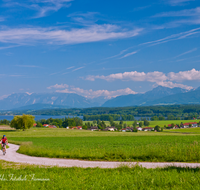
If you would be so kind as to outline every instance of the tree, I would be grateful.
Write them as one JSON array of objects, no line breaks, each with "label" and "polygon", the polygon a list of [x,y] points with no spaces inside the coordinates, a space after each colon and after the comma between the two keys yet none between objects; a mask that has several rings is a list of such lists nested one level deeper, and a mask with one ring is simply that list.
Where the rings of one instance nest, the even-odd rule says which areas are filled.
[{"label": "tree", "polygon": [[122,119],[121,121],[120,119],[120,125],[124,124],[123,123]]},{"label": "tree", "polygon": [[142,127],[143,126],[142,122],[139,122],[139,127]]},{"label": "tree", "polygon": [[96,120],[93,120],[93,123],[94,125],[98,123],[97,122]]},{"label": "tree", "polygon": [[157,125],[154,127],[154,131],[155,129],[158,133],[159,132],[161,131],[161,127]]},{"label": "tree", "polygon": [[73,119],[67,118],[69,119],[65,119],[65,120],[62,124],[63,127],[65,128],[69,126],[76,126],[76,121],[75,123],[74,119]]},{"label": "tree", "polygon": [[28,129],[32,127],[33,127],[33,125],[35,122],[34,117],[35,119],[35,117],[31,115],[27,115],[23,114],[22,116],[15,116],[13,120],[12,120],[10,125],[12,128],[19,129],[23,129],[23,131],[26,129]]},{"label": "tree", "polygon": [[37,124],[36,128],[37,127],[43,127],[42,123],[38,122],[36,122]]},{"label": "tree", "polygon": [[133,126],[134,127],[136,128],[137,124],[137,121],[134,121]]},{"label": "tree", "polygon": [[145,118],[144,122],[144,126],[149,126],[149,123]]}]

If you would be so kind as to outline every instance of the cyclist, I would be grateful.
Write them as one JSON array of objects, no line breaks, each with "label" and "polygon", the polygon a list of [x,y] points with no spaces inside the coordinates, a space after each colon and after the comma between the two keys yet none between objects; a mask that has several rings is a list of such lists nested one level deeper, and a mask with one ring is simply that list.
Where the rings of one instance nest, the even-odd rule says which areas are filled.
[{"label": "cyclist", "polygon": [[2,139],[1,140],[1,146],[3,151],[3,147],[5,144],[5,151],[6,149],[6,145],[8,142],[7,137],[6,139],[6,135],[3,135]]}]

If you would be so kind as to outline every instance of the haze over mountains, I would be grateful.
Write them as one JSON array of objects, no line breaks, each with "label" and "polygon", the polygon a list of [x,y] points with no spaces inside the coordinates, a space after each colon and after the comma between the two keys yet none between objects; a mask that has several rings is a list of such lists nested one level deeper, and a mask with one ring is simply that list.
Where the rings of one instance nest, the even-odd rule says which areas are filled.
[{"label": "haze over mountains", "polygon": [[200,87],[195,90],[188,91],[184,89],[178,88],[170,88],[159,86],[152,90],[147,92],[143,94],[134,94],[119,96],[113,99],[107,100],[103,97],[93,98],[95,99],[89,99],[79,95],[71,93],[35,93],[31,94],[23,93],[13,94],[2,100],[0,100],[0,110],[9,110],[13,109],[28,110],[28,109],[33,110],[43,109],[64,108],[77,108],[100,107],[100,106],[107,107],[117,107],[134,106],[157,105],[183,104],[200,104]]}]

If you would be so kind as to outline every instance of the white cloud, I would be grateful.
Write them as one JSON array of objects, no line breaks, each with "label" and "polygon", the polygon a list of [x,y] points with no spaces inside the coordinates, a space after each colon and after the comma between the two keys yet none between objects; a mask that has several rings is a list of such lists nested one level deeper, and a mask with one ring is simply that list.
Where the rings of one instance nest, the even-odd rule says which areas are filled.
[{"label": "white cloud", "polygon": [[199,71],[195,69],[191,69],[193,70],[185,71],[181,71],[177,73],[172,72],[171,71],[168,75],[169,80],[174,81],[191,81],[200,80],[200,69]]},{"label": "white cloud", "polygon": [[[75,93],[88,98],[95,98],[101,96],[105,97],[107,99],[114,97],[116,97],[122,95],[133,94],[137,94],[137,93],[129,88],[116,90],[117,91],[100,90],[96,90],[96,91],[91,89],[89,90],[82,89],[78,87],[73,87],[66,84],[60,84],[62,85],[55,84],[57,85],[54,85],[46,88],[49,89],[53,89],[51,88],[57,89],[56,92],[63,93]],[[59,89],[64,89],[62,90],[57,90]]]},{"label": "white cloud", "polygon": [[66,84],[59,84],[61,85],[57,84],[52,86],[47,87],[47,89],[59,89],[68,88],[70,86]]},{"label": "white cloud", "polygon": [[177,87],[189,90],[193,89],[193,87],[182,84],[172,83],[174,82],[168,81],[161,81],[159,82],[160,81],[156,82],[157,84],[158,85],[170,88],[174,88]]},{"label": "white cloud", "polygon": [[102,76],[98,75],[94,76],[94,75],[87,76],[85,79],[87,80],[94,81],[97,79],[101,79],[109,81],[121,80],[124,81],[146,81],[155,83],[158,85],[159,85],[171,88],[178,87],[186,89],[192,89],[193,87],[182,84],[173,83],[172,81],[180,81],[178,82],[185,81],[200,81],[200,70],[193,69],[191,70],[185,71],[181,71],[177,73],[171,72],[167,74],[165,74],[162,72],[157,71],[145,73],[146,72],[140,72],[134,71],[121,73],[111,74],[107,76],[101,75]]},{"label": "white cloud", "polygon": [[147,81],[151,82],[162,81],[167,80],[167,76],[164,73],[156,71],[152,72],[145,73],[143,72],[132,71],[130,72],[119,73],[108,75],[109,76],[100,75],[102,76],[96,75],[98,76],[91,75],[86,78],[86,80],[89,80],[94,81],[96,79],[103,79],[109,81],[117,80],[132,81]]},{"label": "white cloud", "polygon": [[127,38],[139,35],[139,34],[142,30],[143,29],[126,30],[119,27],[115,25],[105,24],[101,25],[94,25],[89,27],[81,28],[74,28],[70,30],[65,30],[49,28],[24,28],[8,29],[4,29],[0,31],[0,42],[4,43],[8,43],[24,45],[31,45],[35,43],[59,44],[61,45],[66,44],[74,44],[91,42],[95,42],[104,40],[113,39]]},{"label": "white cloud", "polygon": [[6,95],[0,96],[0,100],[2,100],[8,97],[10,94]]}]

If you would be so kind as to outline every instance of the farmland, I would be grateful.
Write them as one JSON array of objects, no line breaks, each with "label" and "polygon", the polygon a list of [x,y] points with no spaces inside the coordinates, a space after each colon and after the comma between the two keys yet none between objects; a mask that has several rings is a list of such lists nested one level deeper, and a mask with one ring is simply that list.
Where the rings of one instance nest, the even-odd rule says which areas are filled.
[{"label": "farmland", "polygon": [[[166,130],[163,132],[140,132],[136,133],[130,132],[109,132],[99,131],[77,130],[57,129],[37,128],[33,128],[25,131],[16,130],[18,131],[1,131],[0,135],[6,134],[10,142],[21,144],[19,151],[21,153],[33,156],[46,157],[69,158],[73,158],[87,160],[98,160],[121,161],[150,161],[157,162],[164,161],[171,162],[175,161],[180,162],[200,162],[200,134],[200,128],[190,128],[185,135],[185,129],[175,130]],[[197,133],[193,134],[194,129]],[[23,143],[28,142],[30,143]]]},{"label": "farmland", "polygon": [[[4,130],[0,130],[0,135],[6,134],[8,138],[9,142],[14,142],[21,145],[19,152],[30,155],[62,158],[73,158],[85,160],[132,161],[165,161],[172,162],[176,161],[185,162],[200,162],[200,128],[181,129],[173,130],[164,130],[164,132],[139,132],[135,133],[131,132],[117,132],[99,131],[77,130],[69,130],[62,128],[55,129],[43,128],[32,128],[26,131],[16,130],[11,130],[8,126],[4,126]],[[0,173],[7,179],[11,175],[18,177],[22,177],[28,176],[26,181],[4,181],[0,185],[2,189],[64,189],[199,189],[200,173],[200,169],[178,168],[171,167],[167,168],[147,169],[135,166],[129,168],[124,166],[114,169],[86,168],[67,168],[49,167],[22,165],[0,161]],[[49,179],[49,181],[35,181],[31,179],[32,174],[39,179]],[[196,134],[193,134],[195,129]]]}]

